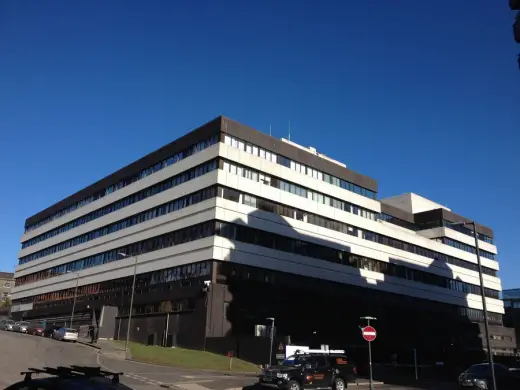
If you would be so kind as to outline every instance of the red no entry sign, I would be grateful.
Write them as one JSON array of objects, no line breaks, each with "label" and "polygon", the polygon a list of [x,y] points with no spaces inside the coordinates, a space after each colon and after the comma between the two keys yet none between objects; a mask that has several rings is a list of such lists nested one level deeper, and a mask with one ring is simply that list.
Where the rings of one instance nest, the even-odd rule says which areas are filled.
[{"label": "red no entry sign", "polygon": [[367,326],[362,329],[362,335],[365,340],[369,342],[371,342],[375,340],[377,334],[375,328],[374,328],[371,326]]}]

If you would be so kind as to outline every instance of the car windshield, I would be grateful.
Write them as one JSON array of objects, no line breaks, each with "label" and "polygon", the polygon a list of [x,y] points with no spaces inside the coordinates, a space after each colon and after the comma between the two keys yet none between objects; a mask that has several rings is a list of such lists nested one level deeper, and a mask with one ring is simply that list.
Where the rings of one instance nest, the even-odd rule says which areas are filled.
[{"label": "car windshield", "polygon": [[30,324],[27,322],[20,322],[19,325],[22,326],[26,326]]},{"label": "car windshield", "polygon": [[305,364],[306,359],[302,357],[290,356],[284,360],[281,365],[284,366],[300,366],[303,364]]},{"label": "car windshield", "polygon": [[70,333],[77,333],[77,330],[69,328],[67,328],[66,327],[65,332]]},{"label": "car windshield", "polygon": [[486,375],[489,370],[489,365],[487,364],[477,364],[479,365],[474,365],[469,368],[467,372],[470,374],[477,375]]}]

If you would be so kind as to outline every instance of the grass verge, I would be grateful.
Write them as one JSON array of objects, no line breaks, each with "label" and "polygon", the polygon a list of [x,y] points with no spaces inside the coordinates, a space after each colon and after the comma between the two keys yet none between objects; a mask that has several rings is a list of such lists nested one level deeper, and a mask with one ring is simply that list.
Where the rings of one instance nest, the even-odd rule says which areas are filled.
[{"label": "grass verge", "polygon": [[[204,351],[176,348],[168,348],[156,346],[148,346],[137,343],[129,343],[132,359],[143,362],[187,368],[225,371],[229,371],[229,359],[228,357]],[[258,366],[248,362],[234,358],[232,360],[231,371],[238,372],[248,372],[255,373],[260,371]]]}]

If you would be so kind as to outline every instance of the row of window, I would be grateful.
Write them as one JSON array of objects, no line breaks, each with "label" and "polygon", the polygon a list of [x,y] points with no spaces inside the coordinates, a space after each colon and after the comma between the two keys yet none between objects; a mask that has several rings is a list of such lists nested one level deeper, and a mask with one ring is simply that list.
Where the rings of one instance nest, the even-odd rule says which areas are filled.
[{"label": "row of window", "polygon": [[504,307],[509,308],[511,308],[520,309],[520,301],[514,300],[504,300]]},{"label": "row of window", "polygon": [[[133,306],[132,311],[132,315],[148,314],[161,313],[170,313],[175,312],[190,311],[195,310],[195,301],[192,299],[179,299],[181,300],[164,301],[158,302],[142,305]],[[124,306],[121,311],[121,315],[128,315],[130,311],[128,306]]]},{"label": "row of window", "polygon": [[[476,254],[476,248],[470,245],[451,239],[452,238],[443,237],[441,241],[441,242],[445,244],[464,251],[474,254]],[[495,254],[480,249],[479,252],[481,257],[483,257],[491,260],[495,260],[496,258]]]},{"label": "row of window", "polygon": [[[349,266],[355,268],[369,270],[425,284],[433,285],[465,293],[480,294],[480,287],[470,284],[393,263],[388,263],[352,254],[348,252],[255,229],[226,222],[210,221],[204,223],[185,228],[97,255],[110,261],[118,260],[117,253],[123,252],[130,256],[134,256],[214,235],[221,236],[230,239],[319,259]],[[169,268],[139,275],[139,283],[144,282],[149,285],[174,282],[185,279],[209,276],[211,272],[211,262],[205,262]],[[54,292],[36,297],[35,301],[68,299],[73,289]],[[95,284],[99,287],[87,286],[80,287],[77,295],[101,293],[99,284]],[[36,274],[16,279],[16,286],[31,282]],[[498,298],[498,291],[485,288],[486,297]],[[56,275],[55,268],[39,274],[43,275],[47,274]],[[86,259],[68,264],[77,264],[81,262],[86,265]],[[79,268],[73,268],[76,272]]]},{"label": "row of window", "polygon": [[174,164],[175,163],[209,147],[219,142],[219,135],[216,134],[205,140],[192,145],[184,150],[157,163],[141,171],[140,173],[124,179],[116,184],[112,185],[101,191],[61,210],[52,215],[26,227],[25,231],[26,233],[80,208],[116,191]]},{"label": "row of window", "polygon": [[[251,282],[256,282],[282,286],[287,289],[294,288],[299,289],[304,289],[308,291],[316,291],[322,294],[330,293],[336,295],[349,291],[349,295],[355,296],[365,289],[355,287],[348,285],[341,285],[311,277],[307,277],[256,267],[249,266],[228,262],[217,262],[217,283],[225,283],[230,284],[234,281],[241,281],[251,285]],[[420,299],[409,296],[386,293],[376,291],[364,292],[369,295],[380,293],[380,298],[373,297],[376,299],[381,299],[383,305],[398,305],[404,308],[406,307],[415,308],[419,305],[425,310],[431,311],[432,315],[441,314],[443,317],[453,315],[466,317],[475,322],[484,322],[483,310],[475,309],[443,303],[438,301]],[[490,323],[502,325],[502,314],[487,311]]]},{"label": "row of window", "polygon": [[[219,196],[229,200],[255,207],[259,209],[305,222],[358,237],[387,246],[413,253],[436,260],[441,261],[468,269],[478,271],[478,265],[474,263],[463,260],[409,243],[366,230],[341,222],[324,217],[275,202],[240,192],[236,190],[227,188],[219,188]],[[482,267],[483,273],[494,276],[496,276],[496,270],[486,267]]]},{"label": "row of window", "polygon": [[[451,221],[443,220],[443,226],[444,226],[462,233],[468,235],[472,237],[474,236],[473,231],[473,230],[466,227],[467,226],[459,225],[453,225]],[[481,233],[477,233],[477,236],[479,240],[486,242],[490,244],[493,244],[493,239],[490,237]]]},{"label": "row of window", "polygon": [[217,167],[217,159],[200,165],[140,191],[76,219],[68,223],[42,234],[22,243],[22,249],[36,244],[47,239],[54,237],[60,234],[121,209],[182,184],[192,180],[216,169]]},{"label": "row of window", "polygon": [[377,217],[378,220],[380,220],[405,228],[409,230],[415,231],[420,230],[418,226],[412,223],[398,218],[388,214],[382,213],[380,213]]},{"label": "row of window", "polygon": [[[257,229],[225,222],[217,222],[215,234],[229,239],[300,255],[319,259],[360,269],[370,270],[399,278],[410,280],[420,283],[437,286],[470,294],[481,294],[479,286],[452,279],[396,264],[379,261],[321,245],[299,240]],[[486,288],[485,292],[487,297],[498,299],[499,295],[498,291]]]},{"label": "row of window", "polygon": [[[187,281],[203,278],[207,278],[211,271],[211,261],[204,261],[206,262],[194,263],[188,265],[178,266],[159,271],[154,271],[136,275],[135,294],[163,291],[152,287],[152,280],[159,281],[157,274],[164,271],[169,275],[178,275],[178,279],[173,279],[157,283],[181,283]],[[126,277],[82,286],[77,288],[77,297],[87,296],[91,298],[95,295],[112,293],[117,294],[124,293],[132,289],[133,277]],[[69,299],[73,298],[75,294],[75,287],[69,289],[61,290],[35,296],[23,298],[20,302],[34,302],[57,301]],[[214,227],[214,221],[212,225]]]},{"label": "row of window", "polygon": [[208,199],[215,197],[216,187],[211,187],[180,198],[145,211],[111,224],[57,244],[23,257],[18,261],[22,264],[39,259],[40,258],[96,239],[147,221],[190,206]]},{"label": "row of window", "polygon": [[292,183],[253,169],[225,160],[222,165],[223,170],[242,177],[288,192],[322,204],[342,210],[375,221],[377,218],[378,213],[369,210],[333,197],[311,190],[296,184]]},{"label": "row of window", "polygon": [[[81,259],[17,278],[15,280],[15,285],[18,286],[61,275],[70,271],[77,272],[89,268],[105,264],[123,259],[118,253],[124,253],[128,256],[135,256],[178,245],[211,236],[214,231],[214,223],[209,222],[195,225],[185,228],[114,249]],[[168,270],[157,271],[157,274],[153,280],[160,280],[165,271],[164,277],[174,280],[176,274],[169,275]],[[193,272],[197,272],[196,268]]]},{"label": "row of window", "polygon": [[225,134],[224,139],[224,143],[235,148],[265,159],[274,163],[277,163],[298,172],[314,178],[342,188],[355,193],[372,199],[376,199],[376,193],[372,191],[326,173],[317,170],[309,166],[295,162],[283,156],[277,155],[271,152],[258,147],[254,145],[231,136]]}]

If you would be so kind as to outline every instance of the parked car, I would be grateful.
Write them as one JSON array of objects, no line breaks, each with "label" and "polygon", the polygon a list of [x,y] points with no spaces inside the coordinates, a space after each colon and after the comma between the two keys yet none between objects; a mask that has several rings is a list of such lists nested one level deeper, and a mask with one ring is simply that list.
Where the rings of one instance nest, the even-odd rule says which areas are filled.
[{"label": "parked car", "polygon": [[[482,363],[480,364],[476,364],[470,367],[459,376],[459,387],[462,389],[483,389],[494,390],[492,384],[490,367],[489,363]],[[495,363],[494,366],[497,390],[516,390],[520,388],[520,378],[517,373],[511,370],[507,367],[499,363]]]},{"label": "parked car", "polygon": [[5,330],[13,331],[13,326],[15,325],[15,321],[11,320],[2,320],[0,323],[0,329]]},{"label": "parked car", "polygon": [[41,323],[31,323],[27,329],[27,334],[39,336],[43,336],[44,334],[44,329]]},{"label": "parked car", "polygon": [[76,342],[78,338],[78,331],[75,329],[62,327],[57,330],[54,334],[54,338],[57,340],[64,341],[69,341]]},{"label": "parked car", "polygon": [[280,390],[299,390],[311,388],[317,388],[341,390],[345,390],[350,382],[355,382],[357,375],[357,370],[355,365],[349,361],[346,355],[342,354],[314,353],[296,353],[295,355],[287,357],[281,364],[264,369],[260,375],[258,384],[265,388],[266,387],[274,388]]},{"label": "parked car", "polygon": [[29,322],[21,321],[20,322],[16,322],[14,326],[13,327],[13,331],[21,333],[26,333],[27,331],[28,326],[30,325]]}]

